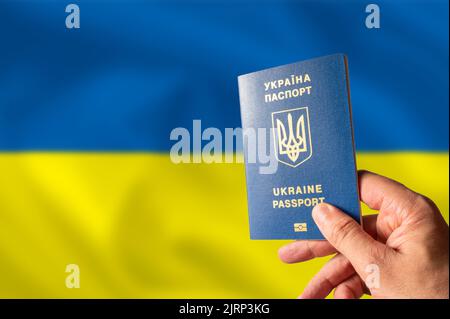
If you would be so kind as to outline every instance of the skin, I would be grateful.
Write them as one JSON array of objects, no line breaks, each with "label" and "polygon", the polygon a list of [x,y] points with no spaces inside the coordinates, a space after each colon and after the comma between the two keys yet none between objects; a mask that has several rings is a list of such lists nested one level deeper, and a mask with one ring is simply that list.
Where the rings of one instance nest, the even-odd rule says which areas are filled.
[{"label": "skin", "polygon": [[318,205],[313,209],[313,218],[327,241],[297,241],[280,248],[279,257],[284,263],[297,263],[324,256],[336,255],[313,277],[299,298],[311,299],[326,298],[334,289],[334,297],[346,299],[360,298],[365,292],[376,298],[449,298],[449,228],[435,204],[429,199],[412,191],[401,184],[388,178],[365,171],[359,171],[360,196],[362,201],[379,214],[366,216],[363,220],[364,229],[350,217],[335,207],[326,203]]}]

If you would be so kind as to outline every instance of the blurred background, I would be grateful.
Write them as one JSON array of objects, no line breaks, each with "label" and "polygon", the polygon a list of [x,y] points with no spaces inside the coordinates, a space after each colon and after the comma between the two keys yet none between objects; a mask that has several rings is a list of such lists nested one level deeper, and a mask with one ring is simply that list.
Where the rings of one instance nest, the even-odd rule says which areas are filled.
[{"label": "blurred background", "polygon": [[[193,119],[201,119],[203,127],[240,127],[237,75],[337,52],[348,54],[358,168],[371,170],[398,180],[435,201],[448,223],[449,197],[448,117],[449,113],[448,84],[448,1],[375,1],[381,11],[379,29],[368,29],[365,24],[367,1],[135,1],[43,1],[0,0],[0,298],[295,298],[327,258],[296,265],[281,264],[276,250],[287,241],[250,241],[249,236],[243,164],[173,164],[170,160],[170,131],[177,127],[191,128]],[[74,2],[80,7],[80,29],[67,29],[65,7]],[[66,289],[67,264],[77,264],[80,268],[80,289]]]}]

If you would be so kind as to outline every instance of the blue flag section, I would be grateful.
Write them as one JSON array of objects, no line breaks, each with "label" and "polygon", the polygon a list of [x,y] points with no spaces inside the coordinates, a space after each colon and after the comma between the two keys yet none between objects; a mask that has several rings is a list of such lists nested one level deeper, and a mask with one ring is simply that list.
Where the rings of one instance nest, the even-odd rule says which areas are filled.
[{"label": "blue flag section", "polygon": [[0,149],[6,151],[48,150],[53,151],[168,151],[171,145],[168,136],[174,127],[191,127],[193,119],[202,119],[204,125],[222,128],[240,126],[238,94],[235,79],[240,74],[338,52],[348,54],[357,149],[365,151],[404,150],[444,151],[448,149],[448,1],[377,1],[381,11],[381,28],[369,30],[365,24],[367,3],[360,1],[319,2],[307,1],[233,1],[229,2],[189,1],[77,1],[80,8],[80,29],[68,30],[65,25],[65,1],[4,1],[0,3]]}]

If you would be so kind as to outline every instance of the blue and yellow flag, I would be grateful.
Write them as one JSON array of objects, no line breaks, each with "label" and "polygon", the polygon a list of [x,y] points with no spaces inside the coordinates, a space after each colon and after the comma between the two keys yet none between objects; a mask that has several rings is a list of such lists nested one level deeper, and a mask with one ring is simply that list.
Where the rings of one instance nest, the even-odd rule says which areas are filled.
[{"label": "blue and yellow flag", "polygon": [[[371,170],[398,180],[434,200],[447,220],[449,209],[448,104],[448,1],[377,1],[380,11],[380,28],[368,28],[365,21],[368,15],[365,1],[220,1],[24,1],[2,0],[0,7],[0,298],[289,298],[297,296],[326,259],[320,259],[297,265],[281,264],[276,251],[285,241],[249,241],[244,170],[243,163],[205,164],[174,164],[169,155],[171,147],[170,132],[179,126],[192,130],[193,120],[201,120],[203,127],[234,128],[241,126],[236,75],[337,52],[348,54],[358,168]],[[67,265],[78,265],[80,273],[80,289],[67,289]],[[75,2],[79,9],[79,28],[68,28],[66,6]]]}]

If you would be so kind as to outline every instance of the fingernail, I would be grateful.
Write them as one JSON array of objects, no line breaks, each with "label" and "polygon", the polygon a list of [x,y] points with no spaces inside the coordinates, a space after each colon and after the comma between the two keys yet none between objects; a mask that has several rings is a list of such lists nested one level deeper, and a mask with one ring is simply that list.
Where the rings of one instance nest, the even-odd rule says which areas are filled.
[{"label": "fingernail", "polygon": [[313,208],[312,215],[312,216],[315,222],[319,224],[323,224],[324,223],[328,213],[330,211],[329,206],[328,204],[322,203],[317,205]]}]

